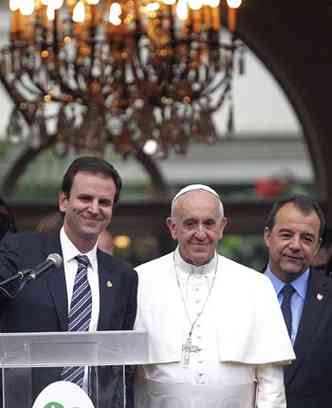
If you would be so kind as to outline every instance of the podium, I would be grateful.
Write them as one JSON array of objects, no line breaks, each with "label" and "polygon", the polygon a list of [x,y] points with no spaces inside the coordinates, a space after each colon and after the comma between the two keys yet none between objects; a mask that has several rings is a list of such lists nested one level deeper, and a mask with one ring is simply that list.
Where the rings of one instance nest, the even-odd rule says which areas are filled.
[{"label": "podium", "polygon": [[126,395],[126,373],[125,366],[148,364],[148,333],[136,331],[99,331],[95,332],[15,333],[0,333],[0,364],[2,372],[2,408],[31,408],[36,397],[44,387],[55,381],[61,380],[61,373],[64,366],[86,366],[87,390],[96,408],[105,408],[111,406],[115,408],[125,408],[127,404]]}]

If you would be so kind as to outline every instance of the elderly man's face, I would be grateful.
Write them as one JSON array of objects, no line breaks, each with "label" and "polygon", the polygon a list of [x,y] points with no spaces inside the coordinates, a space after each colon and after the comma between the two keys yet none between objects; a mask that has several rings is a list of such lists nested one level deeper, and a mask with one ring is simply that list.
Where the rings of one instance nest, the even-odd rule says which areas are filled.
[{"label": "elderly man's face", "polygon": [[167,219],[167,224],[173,239],[178,240],[181,254],[184,259],[188,262],[197,265],[202,265],[207,263],[213,256],[219,240],[222,238],[224,229],[226,225],[226,218],[220,215],[219,207],[219,203],[214,195],[206,191],[200,190],[196,190],[184,194],[177,199],[174,216]]},{"label": "elderly man's face", "polygon": [[320,239],[319,241],[320,220],[316,212],[304,213],[292,203],[287,203],[277,211],[275,218],[275,224],[271,230],[266,230],[264,238],[269,251],[269,260],[272,271],[280,279],[285,282],[289,282],[300,276],[311,264],[315,256],[319,249]]}]

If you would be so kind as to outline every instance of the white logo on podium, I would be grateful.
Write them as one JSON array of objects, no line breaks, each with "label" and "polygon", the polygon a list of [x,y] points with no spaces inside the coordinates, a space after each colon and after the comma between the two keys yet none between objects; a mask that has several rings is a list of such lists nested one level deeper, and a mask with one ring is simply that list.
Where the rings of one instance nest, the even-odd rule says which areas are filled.
[{"label": "white logo on podium", "polygon": [[57,381],[45,387],[37,397],[34,403],[32,408],[95,408],[91,400],[84,390],[77,385],[73,383],[66,381]]}]

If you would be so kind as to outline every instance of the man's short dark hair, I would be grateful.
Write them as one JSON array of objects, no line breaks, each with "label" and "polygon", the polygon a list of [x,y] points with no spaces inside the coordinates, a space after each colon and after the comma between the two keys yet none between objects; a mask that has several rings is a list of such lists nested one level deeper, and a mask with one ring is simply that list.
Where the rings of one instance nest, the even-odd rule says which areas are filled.
[{"label": "man's short dark hair", "polygon": [[322,238],[326,226],[326,222],[324,214],[318,202],[310,197],[303,195],[298,194],[286,197],[281,199],[274,204],[267,218],[266,222],[265,227],[272,231],[275,224],[276,215],[280,208],[289,203],[292,203],[296,207],[304,214],[316,213],[320,221],[319,237]]},{"label": "man's short dark hair", "polygon": [[63,178],[62,187],[62,192],[69,198],[72,187],[74,179],[77,173],[81,172],[85,172],[95,174],[100,174],[106,177],[112,178],[115,184],[116,188],[116,193],[114,199],[114,203],[118,202],[121,189],[122,185],[121,177],[112,165],[106,161],[100,158],[91,156],[84,156],[76,159],[71,163],[66,172]]}]

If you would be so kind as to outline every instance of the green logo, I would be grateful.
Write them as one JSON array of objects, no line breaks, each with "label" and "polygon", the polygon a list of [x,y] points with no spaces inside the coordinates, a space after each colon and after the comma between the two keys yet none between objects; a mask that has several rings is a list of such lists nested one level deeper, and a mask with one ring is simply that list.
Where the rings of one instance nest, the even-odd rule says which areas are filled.
[{"label": "green logo", "polygon": [[61,404],[57,402],[51,402],[47,403],[44,407],[45,408],[63,408],[65,407]]}]

